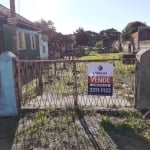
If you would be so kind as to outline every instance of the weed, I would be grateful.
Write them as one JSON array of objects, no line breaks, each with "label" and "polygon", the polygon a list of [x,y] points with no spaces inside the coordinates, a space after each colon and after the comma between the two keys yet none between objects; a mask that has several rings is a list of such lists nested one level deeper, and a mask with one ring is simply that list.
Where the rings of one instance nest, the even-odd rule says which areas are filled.
[{"label": "weed", "polygon": [[116,118],[110,117],[105,115],[101,116],[101,124],[105,130],[110,131],[112,130],[124,135],[136,138],[139,138],[145,140],[150,141],[150,128],[149,130],[150,124],[150,120],[146,120],[142,119],[142,114],[140,112],[136,111],[129,111],[127,112],[121,112],[117,119]]}]

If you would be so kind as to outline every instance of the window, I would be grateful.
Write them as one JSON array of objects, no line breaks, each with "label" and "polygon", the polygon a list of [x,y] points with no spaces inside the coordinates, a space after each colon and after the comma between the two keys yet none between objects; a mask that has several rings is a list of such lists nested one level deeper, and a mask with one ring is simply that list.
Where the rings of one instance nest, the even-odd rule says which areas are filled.
[{"label": "window", "polygon": [[45,53],[46,52],[45,47],[45,45],[43,45],[43,53]]},{"label": "window", "polygon": [[30,35],[31,47],[32,50],[36,49],[36,36],[34,35]]},{"label": "window", "polygon": [[22,50],[26,49],[26,45],[25,36],[24,32],[22,32],[18,31],[17,34],[17,48],[18,50]]}]

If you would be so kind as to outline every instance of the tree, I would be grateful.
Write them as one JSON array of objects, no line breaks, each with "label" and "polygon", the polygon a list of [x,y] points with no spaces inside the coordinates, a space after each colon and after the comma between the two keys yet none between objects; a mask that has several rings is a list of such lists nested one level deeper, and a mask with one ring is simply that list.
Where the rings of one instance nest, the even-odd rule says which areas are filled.
[{"label": "tree", "polygon": [[144,23],[139,21],[136,21],[128,23],[124,29],[123,29],[122,33],[122,37],[123,41],[130,41],[131,39],[131,33],[138,31],[138,28],[141,27],[146,27],[147,26],[146,23]]},{"label": "tree", "polygon": [[55,31],[56,31],[56,27],[55,29],[54,24],[51,20],[48,20],[47,22],[49,29],[51,29]]},{"label": "tree", "polygon": [[109,50],[111,47],[113,42],[115,41],[119,41],[120,39],[120,32],[113,28],[109,28],[111,29],[102,30],[99,34],[99,37],[100,41],[103,41],[103,47],[107,47]]},{"label": "tree", "polygon": [[103,41],[97,41],[95,45],[97,48],[102,48],[103,46]]},{"label": "tree", "polygon": [[80,29],[77,29],[75,33],[74,32],[76,42],[76,46],[93,46],[93,48],[98,40],[98,33],[91,31],[84,31],[84,29],[82,28],[78,28]]},{"label": "tree", "polygon": [[92,46],[93,48],[98,40],[98,33],[91,31],[85,31],[88,38],[87,42],[87,46]]},{"label": "tree", "polygon": [[88,39],[88,35],[86,33],[83,28],[79,28],[79,30],[78,28],[74,34],[75,36],[76,46],[87,46]]},{"label": "tree", "polygon": [[38,20],[40,21],[36,21],[34,22],[36,26],[43,29],[47,31],[48,30],[50,30],[55,31],[56,29],[55,30],[54,23],[50,20],[46,21],[43,19]]},{"label": "tree", "polygon": [[49,41],[57,34],[54,24],[51,20],[46,21],[43,19],[38,20],[40,21],[35,21],[34,23],[36,27],[41,29],[45,32],[46,32],[49,37]]}]

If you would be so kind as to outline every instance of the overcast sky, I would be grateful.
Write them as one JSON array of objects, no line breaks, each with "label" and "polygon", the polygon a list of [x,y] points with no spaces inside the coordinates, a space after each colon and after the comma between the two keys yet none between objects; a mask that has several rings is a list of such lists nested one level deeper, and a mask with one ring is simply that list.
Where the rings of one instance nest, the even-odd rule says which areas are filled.
[{"label": "overcast sky", "polygon": [[[127,25],[127,23],[134,21],[141,21],[146,23],[150,26],[150,0],[16,0],[16,12],[28,19],[32,21],[40,20],[42,18],[45,20],[49,20],[53,21],[57,31],[66,34],[75,32],[79,27],[83,27],[86,30],[91,30],[97,32],[101,31],[101,30],[110,28],[114,28],[120,31]],[[0,0],[0,4],[1,4],[9,8],[9,0]]]}]

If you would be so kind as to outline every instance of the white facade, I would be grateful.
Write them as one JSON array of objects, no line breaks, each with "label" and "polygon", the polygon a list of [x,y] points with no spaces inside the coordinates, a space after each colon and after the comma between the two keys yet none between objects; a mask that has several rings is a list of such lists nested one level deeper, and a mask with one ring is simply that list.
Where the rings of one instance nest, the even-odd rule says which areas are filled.
[{"label": "white facade", "polygon": [[44,34],[40,33],[39,36],[39,40],[40,54],[40,59],[48,59],[48,36]]}]

